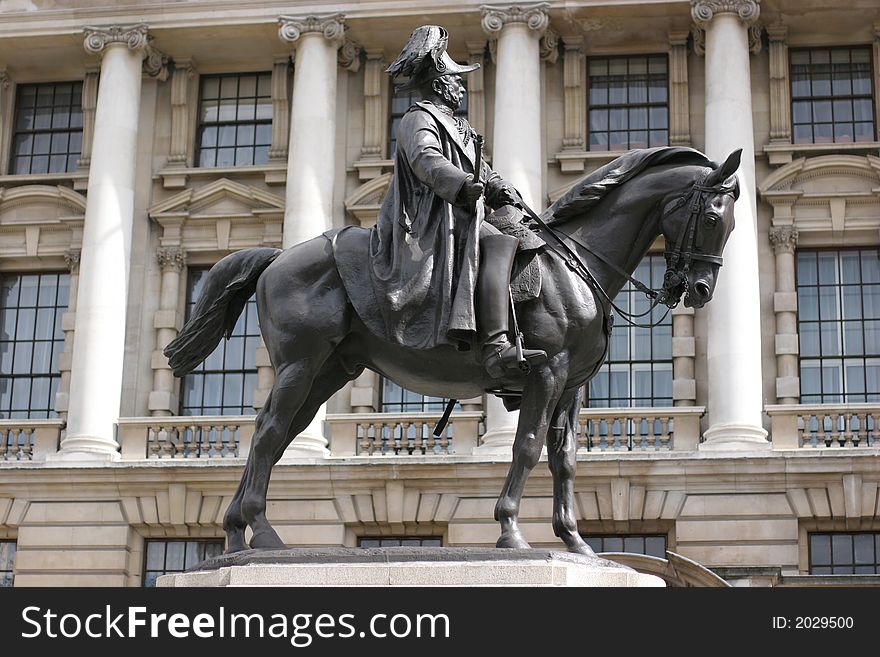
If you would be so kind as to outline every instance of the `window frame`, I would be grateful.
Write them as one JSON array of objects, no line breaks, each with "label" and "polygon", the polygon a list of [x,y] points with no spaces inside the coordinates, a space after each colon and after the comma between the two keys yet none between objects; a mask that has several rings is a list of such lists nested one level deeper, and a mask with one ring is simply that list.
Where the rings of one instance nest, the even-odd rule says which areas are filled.
[{"label": "window frame", "polygon": [[[880,360],[880,352],[873,354],[866,353],[865,340],[865,298],[864,287],[872,285],[880,287],[880,283],[866,283],[862,278],[862,251],[876,251],[880,260],[880,246],[868,245],[824,247],[804,247],[796,249],[794,255],[795,291],[797,302],[796,322],[799,348],[797,353],[798,361],[799,399],[802,404],[820,404],[879,403],[880,399],[868,401],[867,369],[868,361],[874,359]],[[845,332],[845,325],[847,321],[857,322],[861,325],[862,355],[846,355],[842,346],[839,354],[825,356],[822,352],[822,325],[833,325],[837,330],[836,335],[842,342]],[[818,258],[823,253],[835,253],[836,276],[837,281],[833,288],[836,292],[835,303],[841,310],[836,319],[822,320],[820,288],[830,286],[821,284],[819,280]],[[861,290],[860,301],[860,317],[856,320],[845,320],[842,309],[844,287],[857,287]],[[843,284],[841,273],[841,257],[843,253],[859,253],[859,268],[860,282]],[[839,361],[841,369],[841,389],[839,393],[828,393],[824,392],[823,364],[827,362]],[[819,394],[804,394],[803,361],[817,361],[819,369]],[[846,361],[861,360],[863,389],[863,393],[847,392]],[[809,253],[816,254],[816,283],[802,283],[799,261],[800,253]],[[818,326],[818,355],[804,357],[804,344],[802,327],[803,323]],[[802,320],[803,306],[801,292],[802,287],[816,290],[816,319]],[[865,397],[865,401],[854,401],[846,398],[860,394]],[[832,394],[836,394],[841,399],[832,401],[825,398]],[[804,397],[816,397],[820,400],[804,400]],[[868,319],[880,323],[880,317]]]},{"label": "window frame", "polygon": [[[648,115],[644,132],[648,135],[644,148],[656,146],[669,146],[671,135],[671,100],[670,56],[668,52],[653,52],[651,53],[621,54],[590,54],[585,57],[585,73],[586,87],[584,95],[586,120],[584,139],[584,148],[589,153],[610,153],[621,152],[640,147],[632,145],[631,132],[638,131],[630,128],[628,115],[626,130],[611,130],[611,110],[644,108]],[[650,85],[646,85],[646,101],[635,104],[628,102],[611,104],[609,95],[609,102],[595,104],[591,102],[590,96],[593,85],[590,69],[593,62],[600,60],[608,62],[615,60],[626,60],[627,64],[626,79],[629,79],[630,59],[645,58],[648,69],[645,75],[650,82],[650,62],[652,58],[662,59],[665,64],[665,100],[661,102],[650,102]],[[652,145],[650,136],[652,131],[650,118],[651,109],[666,108],[666,123],[661,130],[667,134],[664,143]],[[591,115],[593,111],[601,109],[607,112],[607,129],[603,131],[591,131]],[[611,149],[610,136],[612,132],[627,132],[627,145],[623,148]],[[599,144],[591,144],[592,132],[603,132],[608,139],[605,148],[599,148]]]},{"label": "window frame", "polygon": [[[648,539],[662,538],[663,542],[663,554],[659,556],[646,551],[638,552],[630,552],[630,553],[665,559],[668,551],[670,542],[668,534],[664,532],[650,533],[652,532],[616,533],[607,534],[581,531],[580,534],[583,539],[596,553],[621,552],[629,552],[626,548],[626,543],[627,539],[642,539],[645,546]],[[604,544],[606,540],[621,540],[623,546],[623,550],[614,550],[606,549]],[[590,541],[601,541],[600,549],[596,549],[595,545]]]},{"label": "window frame", "polygon": [[[827,576],[850,575],[875,575],[880,574],[880,531],[874,530],[866,530],[864,531],[808,531],[807,536],[807,570],[809,575]],[[873,536],[873,548],[874,560],[872,564],[864,564],[865,567],[872,567],[874,572],[868,573],[847,572],[849,573],[834,572],[834,568],[845,568],[850,567],[854,571],[857,566],[855,541],[851,539],[858,535],[868,535]],[[850,543],[852,560],[850,564],[835,564],[834,559],[835,552],[834,547],[834,536],[846,536],[851,537]],[[829,537],[829,564],[814,564],[814,537]],[[813,572],[818,568],[827,568],[830,572]]]},{"label": "window frame", "polygon": [[[434,535],[428,536],[402,536],[398,535],[390,536],[377,536],[367,535],[357,537],[357,547],[365,549],[374,549],[386,547],[443,547],[443,537]],[[376,541],[378,545],[363,545],[363,542]],[[425,541],[436,542],[436,545],[425,545]],[[418,545],[404,545],[403,542],[413,543],[418,542]],[[397,545],[382,545],[386,542],[392,543],[397,542]]]},{"label": "window frame", "polygon": [[[12,546],[8,568],[3,567],[5,564],[0,560],[0,588],[10,588],[14,587],[15,563],[15,556],[17,552],[17,540],[13,539],[0,539],[0,546],[7,544]],[[8,581],[6,576],[8,573]]]},{"label": "window frame", "polygon": [[[871,45],[853,44],[853,45],[789,47],[788,52],[788,82],[791,143],[795,146],[811,145],[812,144],[832,148],[843,144],[868,147],[878,140],[877,109],[877,95],[874,57]],[[816,96],[812,95],[812,72],[810,76],[810,96],[795,96],[794,55],[803,52],[826,51],[830,53],[843,50],[850,51],[850,67],[852,63],[852,50],[863,50],[867,52],[870,70],[868,78],[871,89],[867,95],[871,103],[870,120],[873,126],[873,133],[870,140],[856,141],[855,130],[856,121],[854,116],[850,122],[853,126],[853,135],[851,141],[838,141],[834,134],[835,121],[833,104],[835,100],[849,100],[864,99],[864,95],[857,96],[851,93],[846,96],[834,96],[833,91],[833,69],[829,81],[832,85],[831,95]],[[795,102],[812,102],[825,101],[831,103],[831,122],[826,124],[831,125],[832,137],[830,142],[816,141],[815,128],[817,124],[812,117],[812,105],[810,123],[795,122]],[[812,138],[808,141],[798,141],[795,127],[799,125],[810,125]],[[829,61],[829,67],[834,65]]]},{"label": "window frame", "polygon": [[[148,584],[148,574],[157,573],[156,577],[167,574],[173,574],[185,572],[187,551],[190,546],[209,545],[214,545],[220,548],[218,555],[223,553],[225,546],[225,538],[180,538],[156,537],[156,538],[144,538],[141,577],[141,588],[152,588],[156,583]],[[183,569],[167,569],[168,549],[168,543],[184,543],[184,560]],[[164,544],[163,557],[163,570],[148,569],[149,545],[151,544]]]},{"label": "window frame", "polygon": [[[205,385],[206,375],[219,374],[223,376],[220,393],[220,406],[210,406],[210,408],[219,408],[219,413],[210,413],[209,416],[251,416],[256,414],[253,404],[253,394],[249,400],[245,398],[247,375],[253,376],[255,390],[258,383],[257,379],[259,370],[254,359],[254,367],[237,369],[207,369],[206,366],[211,355],[180,380],[179,413],[180,417],[204,416]],[[248,360],[247,346],[250,339],[257,338],[258,349],[260,335],[255,296],[253,294],[246,304],[238,322],[244,322],[245,332],[240,335],[233,334],[231,338],[243,338],[242,362],[243,366]],[[194,272],[202,272],[206,274],[210,269],[211,265],[189,265],[186,270],[185,293],[185,308],[184,315],[187,320],[197,300],[192,298],[194,287],[192,276]],[[238,406],[224,404],[226,375],[241,375],[242,405]],[[186,389],[188,379],[193,376],[202,377],[200,400],[200,404],[187,406]],[[256,333],[247,333],[247,314],[252,311],[256,320]],[[229,341],[224,337],[215,350],[222,348],[224,364]],[[236,413],[224,413],[224,408],[237,408],[242,412]],[[199,409],[200,413],[192,413],[191,409]]]},{"label": "window frame", "polygon": [[[8,133],[8,146],[4,158],[7,175],[26,176],[66,176],[77,172],[79,160],[82,158],[85,117],[83,110],[83,91],[86,80],[80,79],[25,82],[16,83],[7,108],[1,108],[0,111],[6,109],[11,118],[10,129]],[[51,127],[56,108],[54,101],[58,89],[53,89],[53,102],[49,128],[18,129],[21,110],[22,91],[29,88],[35,88],[35,98],[34,105],[28,109],[35,110],[40,88],[51,87],[56,88],[60,85],[71,85],[71,101],[67,108],[69,115],[67,127],[61,128]],[[28,172],[16,172],[16,163],[18,156],[15,146],[18,137],[23,134],[29,134],[33,137],[40,134],[49,134],[49,151],[44,155],[47,159],[47,170],[34,172],[33,167],[34,154],[32,143],[29,156]],[[51,171],[52,152],[51,148],[52,136],[62,133],[68,133],[67,149],[63,152],[65,156],[65,168],[60,171]],[[70,135],[78,131],[80,138],[79,152],[70,150]],[[71,126],[71,119],[75,107],[79,108],[80,123],[79,127]],[[77,155],[71,167],[70,159],[73,155]]]},{"label": "window frame", "polygon": [[[53,370],[50,363],[55,359],[54,350],[58,347],[58,359],[64,351],[65,338],[62,326],[62,316],[68,311],[70,300],[70,272],[61,270],[39,270],[0,271],[0,290],[4,280],[8,277],[38,276],[37,305],[39,301],[40,293],[39,279],[44,276],[55,276],[60,284],[62,277],[67,277],[67,303],[58,306],[59,290],[63,287],[59,284],[55,286],[54,306],[24,306],[25,309],[34,308],[34,330],[32,338],[19,340],[15,338],[0,342],[12,345],[13,361],[14,362],[15,345],[22,343],[31,343],[31,364],[28,373],[16,373],[12,371],[0,374],[0,380],[9,380],[11,387],[16,379],[30,379],[31,383],[29,387],[27,416],[23,418],[17,416],[4,419],[53,419],[59,417],[55,404],[55,398],[61,384],[61,369]],[[49,407],[38,409],[32,408],[33,382],[35,378],[49,378]],[[47,343],[51,345],[49,357],[50,361],[49,371],[35,374],[33,370],[34,348],[35,343]],[[54,309],[52,338],[38,339],[37,334],[39,310]],[[22,409],[12,410],[12,392],[10,388],[10,409],[0,408],[0,416],[22,411]],[[14,308],[17,312],[15,326],[17,331],[19,320],[18,312],[22,309],[18,300]],[[0,320],[5,307],[0,299]],[[55,393],[51,392],[53,381],[57,381]],[[34,412],[41,413],[46,412],[45,416],[39,415],[33,416]],[[61,336],[56,335],[60,330]]]},{"label": "window frame", "polygon": [[[672,406],[674,402],[672,383],[674,377],[673,366],[674,358],[672,352],[673,324],[670,312],[658,326],[647,329],[651,355],[650,359],[635,359],[631,357],[625,361],[612,360],[611,343],[608,348],[608,356],[596,374],[584,387],[584,408],[655,408]],[[651,389],[650,406],[639,406],[636,402],[634,380],[635,372],[634,365],[648,366],[651,376]],[[614,403],[622,400],[611,396],[611,374],[615,366],[626,366],[630,392],[627,403]],[[654,357],[654,332],[660,326],[669,328],[669,357],[659,360]],[[638,266],[651,258],[648,273],[656,270],[661,279],[655,282],[652,275],[648,281],[649,287],[656,287],[660,285],[666,268],[664,256],[659,252],[649,252]],[[669,379],[669,397],[658,397],[655,393],[655,376],[657,372],[667,371],[665,367],[661,370],[656,368],[657,364],[668,365]],[[650,300],[644,299],[642,294],[628,281],[614,299],[615,304],[621,305],[621,295],[628,294],[627,307],[631,307],[634,300],[638,299],[640,303],[650,304]],[[595,401],[608,402],[608,404],[596,404],[591,393],[596,378],[607,371],[607,386],[608,396],[598,397]],[[612,335],[620,336],[624,332],[627,337],[628,351],[632,354],[637,328],[622,323]],[[658,305],[645,319],[662,315],[668,311]],[[638,279],[638,267],[633,276]]]},{"label": "window frame", "polygon": [[[193,157],[193,167],[206,170],[255,166],[265,167],[269,162],[269,151],[272,146],[273,118],[274,112],[272,90],[272,70],[250,71],[207,73],[199,75],[195,116],[195,151]],[[246,76],[257,76],[254,101],[266,98],[271,111],[268,119],[257,119],[255,110],[255,119],[219,121],[219,103],[223,78],[237,78],[236,106],[237,117],[240,98],[241,78]],[[217,165],[217,153],[220,149],[219,142],[219,131],[221,127],[236,126],[236,139],[239,125],[252,125],[254,129],[254,138],[252,143],[247,146],[251,148],[256,161],[256,148],[266,147],[266,162],[253,161],[248,164],[236,164],[234,156],[232,165]],[[205,82],[212,79],[220,80],[218,88],[218,120],[206,123],[202,118],[202,107],[205,100],[204,92]],[[201,163],[202,151],[207,148],[203,146],[204,126],[218,128],[216,145],[207,147],[214,151],[214,165],[205,165]],[[257,144],[256,135],[258,125],[269,125],[269,140],[267,144]],[[267,96],[259,96],[260,76],[266,76],[269,81],[269,92]],[[231,148],[234,152],[240,147],[237,141]]]}]

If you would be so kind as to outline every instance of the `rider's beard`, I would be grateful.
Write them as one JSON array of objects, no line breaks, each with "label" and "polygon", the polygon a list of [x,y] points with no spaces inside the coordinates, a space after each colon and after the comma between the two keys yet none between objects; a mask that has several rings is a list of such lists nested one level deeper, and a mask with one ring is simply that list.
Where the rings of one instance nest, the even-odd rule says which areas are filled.
[{"label": "rider's beard", "polygon": [[442,91],[442,96],[445,102],[451,109],[456,110],[461,106],[461,96],[454,91],[451,85],[444,85]]}]

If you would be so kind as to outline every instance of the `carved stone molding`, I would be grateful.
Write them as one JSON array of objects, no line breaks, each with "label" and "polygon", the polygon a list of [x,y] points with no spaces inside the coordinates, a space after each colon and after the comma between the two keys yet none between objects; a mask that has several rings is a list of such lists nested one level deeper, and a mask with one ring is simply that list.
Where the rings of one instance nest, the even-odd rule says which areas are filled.
[{"label": "carved stone molding", "polygon": [[164,272],[173,271],[179,273],[186,267],[186,250],[180,247],[160,247],[157,251],[157,259],[161,269]]},{"label": "carved stone molding", "polygon": [[548,27],[541,38],[539,48],[540,56],[541,60],[551,63],[555,63],[558,59],[559,51],[559,43],[560,39],[558,34],[552,29]]},{"label": "carved stone molding", "polygon": [[771,141],[790,143],[791,139],[790,96],[790,86],[787,39],[788,28],[784,24],[778,23],[767,27],[769,41],[770,113],[770,135]]},{"label": "carved stone molding", "polygon": [[171,86],[172,127],[170,152],[167,162],[169,166],[185,166],[189,158],[189,145],[191,141],[189,137],[190,113],[190,101],[192,81],[195,76],[195,63],[191,60],[183,60],[175,63]]},{"label": "carved stone molding", "polygon": [[163,82],[167,80],[169,76],[171,59],[168,55],[148,43],[145,54],[143,69],[146,74]]},{"label": "carved stone molding", "polygon": [[73,274],[78,272],[81,258],[81,249],[77,248],[71,248],[64,252],[64,259],[69,272]]},{"label": "carved stone molding", "polygon": [[769,234],[769,239],[775,254],[784,253],[793,253],[796,247],[798,238],[798,232],[795,226],[776,226],[771,228]]},{"label": "carved stone molding", "polygon": [[165,82],[169,74],[170,57],[150,44],[152,40],[148,33],[148,26],[144,24],[126,26],[92,27],[83,27],[85,50],[93,54],[101,55],[107,46],[116,43],[124,43],[130,50],[141,52],[144,58],[144,73]]},{"label": "carved stone molding", "polygon": [[8,74],[5,70],[0,70],[0,88],[4,89],[8,89],[10,85],[10,82]]},{"label": "carved stone molding", "polygon": [[500,32],[504,25],[514,23],[524,23],[531,29],[543,34],[549,24],[549,18],[548,11],[551,4],[544,2],[531,4],[516,4],[504,6],[483,5],[480,9],[481,13],[481,24],[483,29],[491,35]]},{"label": "carved stone molding", "polygon": [[[747,34],[748,40],[748,49],[752,54],[756,54],[761,51],[763,44],[763,34],[765,30],[763,24],[757,22],[748,26]],[[698,25],[694,25],[691,30],[691,34],[693,39],[693,52],[699,56],[705,55],[705,29]]]},{"label": "carved stone molding", "polygon": [[344,15],[340,14],[325,16],[314,16],[298,17],[286,15],[279,16],[279,37],[284,41],[295,44],[303,34],[312,33],[320,33],[327,39],[336,43],[337,47],[343,45],[345,32]]},{"label": "carved stone molding", "polygon": [[760,14],[760,0],[691,0],[691,14],[694,22],[704,29],[717,13],[736,13],[748,26],[757,21]]},{"label": "carved stone molding", "polygon": [[360,56],[362,51],[361,45],[345,37],[341,46],[338,51],[337,58],[338,64],[344,69],[354,73],[358,72],[361,62]]},{"label": "carved stone molding", "polygon": [[149,40],[147,24],[138,24],[127,26],[92,27],[83,27],[84,37],[84,48],[89,52],[95,54],[101,54],[108,45],[115,43],[124,43],[132,50],[146,50]]}]

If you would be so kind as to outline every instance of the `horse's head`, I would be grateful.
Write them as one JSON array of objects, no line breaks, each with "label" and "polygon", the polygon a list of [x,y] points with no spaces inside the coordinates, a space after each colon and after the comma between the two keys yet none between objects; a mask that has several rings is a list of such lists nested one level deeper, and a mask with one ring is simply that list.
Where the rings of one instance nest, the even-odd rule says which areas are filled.
[{"label": "horse's head", "polygon": [[739,195],[739,183],[734,174],[740,163],[742,148],[729,155],[723,164],[713,169],[707,169],[685,193],[669,199],[664,205],[661,226],[667,245],[666,253],[667,269],[660,301],[673,308],[684,294],[684,306],[700,308],[712,298],[722,260],[722,251],[734,226],[734,203]]}]

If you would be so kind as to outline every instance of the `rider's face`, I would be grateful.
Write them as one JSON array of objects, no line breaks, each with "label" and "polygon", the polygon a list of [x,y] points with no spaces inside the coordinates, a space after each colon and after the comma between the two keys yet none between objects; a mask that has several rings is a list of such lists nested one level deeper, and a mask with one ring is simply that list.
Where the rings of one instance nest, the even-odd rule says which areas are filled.
[{"label": "rider's face", "polygon": [[458,109],[462,102],[464,96],[465,90],[462,79],[459,75],[446,75],[435,80],[434,89],[443,99],[446,104],[453,109]]}]

